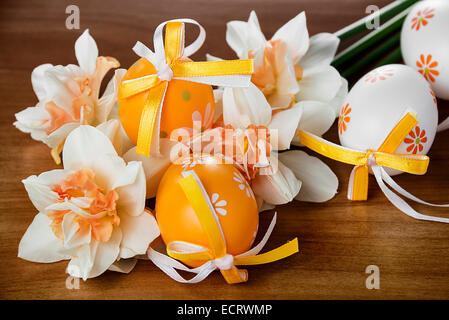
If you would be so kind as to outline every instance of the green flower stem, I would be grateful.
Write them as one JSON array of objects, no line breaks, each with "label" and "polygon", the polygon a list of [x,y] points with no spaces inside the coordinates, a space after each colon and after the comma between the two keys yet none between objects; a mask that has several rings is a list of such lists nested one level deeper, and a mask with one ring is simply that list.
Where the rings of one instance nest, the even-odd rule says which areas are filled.
[{"label": "green flower stem", "polygon": [[381,23],[393,17],[411,6],[417,2],[422,0],[397,0],[382,8],[377,12],[375,12],[370,15],[359,20],[343,28],[334,33],[342,41],[347,39],[366,30],[366,23],[372,23],[378,16]]},{"label": "green flower stem", "polygon": [[402,60],[402,55],[400,47],[399,47],[393,51],[382,60],[376,65],[375,64],[375,68],[385,65],[389,64],[393,64],[400,63]]},{"label": "green flower stem", "polygon": [[378,45],[380,41],[381,41],[400,29],[406,17],[410,10],[410,8],[408,8],[384,24],[376,30],[367,35],[337,55],[332,63],[333,66],[337,68],[353,59],[358,55],[369,49],[374,45]]},{"label": "green flower stem", "polygon": [[400,31],[393,35],[393,36],[370,52],[353,64],[348,68],[343,71],[341,75],[345,78],[348,78],[357,73],[361,71],[367,66],[372,64],[378,60],[386,54],[390,52],[394,49],[399,47],[400,41]]}]

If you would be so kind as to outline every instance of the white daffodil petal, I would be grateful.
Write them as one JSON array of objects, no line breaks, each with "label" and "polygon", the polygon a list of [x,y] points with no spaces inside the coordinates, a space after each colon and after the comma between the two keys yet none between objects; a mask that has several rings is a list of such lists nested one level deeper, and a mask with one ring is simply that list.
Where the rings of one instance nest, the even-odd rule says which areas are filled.
[{"label": "white daffodil petal", "polygon": [[345,100],[348,93],[348,83],[346,79],[342,77],[341,80],[341,85],[335,97],[328,104],[334,109],[336,118],[340,113],[340,112],[342,105]]},{"label": "white daffodil petal", "polygon": [[117,191],[119,198],[117,205],[117,208],[121,215],[124,213],[132,216],[136,216],[142,213],[145,207],[146,191],[146,180],[143,168],[141,162],[133,162],[128,163],[126,167],[122,172],[122,176],[117,180],[113,187]]},{"label": "white daffodil petal", "polygon": [[268,127],[271,130],[277,130],[278,141],[277,142],[277,150],[284,150],[289,148],[292,140],[295,135],[298,125],[300,121],[303,109],[297,104],[291,108],[280,111],[274,114]]},{"label": "white daffodil petal", "polygon": [[42,173],[38,176],[34,175],[22,180],[29,197],[31,201],[38,211],[43,212],[47,206],[51,205],[59,199],[59,195],[52,190],[53,185],[61,182],[70,172],[66,170],[57,169]]},{"label": "white daffodil petal", "polygon": [[31,77],[32,86],[35,93],[39,101],[45,100],[48,96],[48,94],[46,86],[46,71],[53,67],[53,65],[49,64],[42,64],[34,69],[32,72]]},{"label": "white daffodil petal", "polygon": [[330,65],[334,57],[340,42],[339,38],[333,34],[329,33],[320,33],[315,35],[310,38],[310,44],[309,48],[307,52],[304,56],[298,63],[305,73],[311,73],[313,69],[313,71],[318,71]]},{"label": "white daffodil petal", "polygon": [[[276,172],[270,175],[265,175],[259,174],[252,182],[252,188],[255,194],[269,204],[278,205],[287,203],[293,200],[293,199],[298,193],[301,187],[301,181],[298,180],[290,169],[289,169],[279,161],[277,163],[278,169]],[[272,164],[278,160],[271,157],[270,161]]]},{"label": "white daffodil petal", "polygon": [[279,160],[292,170],[296,177],[303,182],[300,192],[295,198],[296,200],[314,202],[324,202],[334,197],[337,192],[338,186],[338,180],[336,176],[328,166],[318,158],[307,155],[304,151],[294,150],[279,154]]},{"label": "white daffodil petal", "polygon": [[188,154],[188,148],[183,144],[167,139],[160,139],[160,155],[153,154],[148,157],[137,154],[135,147],[126,152],[123,157],[127,162],[134,161],[141,161],[146,179],[146,198],[151,198],[155,197],[159,183],[163,175],[170,165],[174,161],[178,158],[178,151],[181,150],[180,154]]},{"label": "white daffodil petal", "polygon": [[81,125],[70,133],[66,140],[63,152],[63,157],[64,167],[67,169],[78,170],[84,167],[91,167],[97,160],[99,155],[104,155],[108,154],[113,155],[118,155],[108,137],[99,130],[93,127],[85,125]]},{"label": "white daffodil petal", "polygon": [[315,101],[329,102],[335,97],[341,85],[341,76],[335,68],[331,66],[327,66],[317,72],[309,73],[304,72],[303,78],[299,81],[300,89],[296,96],[296,101],[314,100]]},{"label": "white daffodil petal", "polygon": [[84,231],[80,230],[79,226],[77,222],[78,216],[73,213],[68,213],[64,215],[62,224],[63,234],[64,235],[63,248],[61,248],[60,252],[71,256],[76,256],[79,247],[91,243],[91,227]]},{"label": "white daffodil petal", "polygon": [[18,250],[18,257],[32,262],[49,263],[70,259],[70,256],[62,254],[59,251],[63,244],[61,239],[59,239],[55,236],[50,227],[51,221],[44,213],[38,213],[31,224],[26,231],[20,242]]},{"label": "white daffodil petal", "polygon": [[120,258],[130,258],[136,255],[145,254],[151,242],[157,238],[160,234],[158,225],[152,214],[144,211],[139,215],[134,217],[126,214],[121,214],[120,227],[122,231],[122,235]]},{"label": "white daffodil petal", "polygon": [[92,76],[94,74],[96,66],[96,60],[98,56],[98,48],[94,39],[90,35],[87,28],[80,37],[76,40],[75,45],[75,53],[78,63],[80,67],[88,76]]},{"label": "white daffodil petal", "polygon": [[112,119],[98,125],[96,128],[105,134],[109,138],[113,145],[118,155],[122,155],[134,146],[130,139],[126,135],[121,125],[120,120],[116,119]]},{"label": "white daffodil petal", "polygon": [[78,248],[76,256],[73,256],[67,267],[66,272],[70,274],[72,277],[81,278],[86,281],[93,266],[95,255],[99,242],[95,240],[90,243],[91,244],[86,244]]},{"label": "white daffodil petal", "polygon": [[264,126],[268,125],[271,118],[271,108],[264,95],[254,84],[250,83],[249,88],[225,88],[223,94],[223,120],[225,124],[230,124],[235,128],[245,128],[251,124]]},{"label": "white daffodil petal", "polygon": [[105,272],[117,259],[120,251],[120,243],[122,239],[122,233],[120,228],[114,228],[109,241],[105,242],[101,242],[97,241],[98,245],[95,252],[94,261],[92,268],[89,273],[89,278],[93,278],[98,276]]},{"label": "white daffodil petal", "polygon": [[80,126],[81,125],[77,122],[71,122],[65,124],[61,126],[46,137],[44,142],[51,148],[54,148],[60,145],[72,131]]},{"label": "white daffodil petal", "polygon": [[114,106],[117,103],[118,91],[121,81],[127,70],[125,69],[118,69],[114,71],[114,75],[109,82],[102,96],[98,101],[98,105],[95,109],[95,119],[96,123],[100,124],[104,122],[108,119],[111,112]]},{"label": "white daffodil petal", "polygon": [[31,133],[31,137],[35,140],[44,141],[47,135],[46,131],[50,124],[50,116],[48,112],[44,108],[42,103],[38,103],[35,107],[29,107],[15,114],[16,120],[13,124],[17,128],[21,131],[27,133]]},{"label": "white daffodil petal", "polygon": [[[102,188],[107,191],[115,189],[116,185],[117,185],[119,180],[123,180],[124,178],[127,166],[125,161],[117,155],[109,154],[100,154],[95,161],[89,167],[94,171],[95,175],[95,180],[98,185]],[[133,178],[131,177],[126,179],[128,180]]]},{"label": "white daffodil petal", "polygon": [[108,269],[108,270],[127,274],[131,272],[137,263],[137,259],[120,259],[112,264]]},{"label": "white daffodil petal", "polygon": [[272,40],[282,40],[287,44],[288,48],[289,54],[294,63],[301,59],[307,51],[309,47],[309,36],[306,23],[306,19],[305,12],[302,12],[289,21],[284,25],[276,32],[272,38]]},{"label": "white daffodil petal", "polygon": [[[307,131],[316,135],[320,136],[327,132],[334,122],[336,118],[334,108],[328,105],[328,104],[316,101],[303,101],[297,104],[302,109],[302,113],[301,118],[299,122],[298,129],[302,130]],[[297,136],[294,140],[294,142],[297,142]]]}]

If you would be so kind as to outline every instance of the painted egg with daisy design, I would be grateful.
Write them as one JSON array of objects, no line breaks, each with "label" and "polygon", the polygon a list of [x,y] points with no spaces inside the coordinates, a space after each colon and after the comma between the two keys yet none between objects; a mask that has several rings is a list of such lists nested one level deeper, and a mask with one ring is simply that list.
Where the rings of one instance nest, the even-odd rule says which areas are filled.
[{"label": "painted egg with daisy design", "polygon": [[449,100],[449,38],[448,34],[449,30],[449,1],[445,0],[429,0],[418,2],[412,9],[404,22],[401,33],[401,48],[403,57],[406,64],[420,72],[431,85],[437,97]]},{"label": "painted egg with daisy design", "polygon": [[173,163],[165,173],[159,185],[156,197],[156,216],[160,229],[162,239],[167,244],[174,241],[183,241],[209,248],[209,243],[206,233],[202,228],[196,214],[183,191],[178,183],[188,171],[194,171],[200,180],[207,194],[207,199],[220,223],[226,241],[227,253],[237,255],[249,250],[256,237],[259,222],[258,209],[254,194],[248,182],[235,166],[217,157],[205,154],[194,153],[180,158]]},{"label": "painted egg with daisy design", "polygon": [[[422,75],[415,70],[405,65],[393,64],[383,66],[373,70],[361,78],[352,88],[348,94],[341,108],[338,123],[339,138],[342,146],[363,151],[370,149],[377,150],[395,126],[408,111],[414,111],[419,122],[404,140],[395,153],[400,154],[427,154],[433,142],[436,133],[438,118],[438,112],[435,96],[429,84]],[[388,171],[393,174],[399,172]]]},{"label": "painted egg with daisy design", "polygon": [[[161,114],[160,133],[160,138],[170,138],[171,135],[178,136],[192,135],[194,122],[198,129],[202,131],[211,128],[214,118],[215,105],[213,91],[211,86],[194,82],[176,79],[172,79],[169,83],[165,96]],[[133,143],[136,144],[141,114],[150,91],[145,91],[129,97],[119,99],[119,114],[121,122],[126,133]],[[157,73],[153,65],[146,58],[141,58],[132,65],[123,77],[122,81],[130,80]]]}]

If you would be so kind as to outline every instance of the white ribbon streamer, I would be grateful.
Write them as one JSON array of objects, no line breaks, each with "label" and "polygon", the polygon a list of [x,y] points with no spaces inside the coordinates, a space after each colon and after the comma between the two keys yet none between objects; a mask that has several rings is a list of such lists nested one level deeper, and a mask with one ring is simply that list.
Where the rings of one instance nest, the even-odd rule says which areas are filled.
[{"label": "white ribbon streamer", "polygon": [[[164,254],[158,252],[150,247],[147,252],[149,259],[167,275],[176,281],[183,283],[197,283],[203,281],[212,272],[217,269],[222,270],[227,270],[232,267],[234,258],[232,255],[228,254],[221,258],[208,261],[202,265],[196,268],[189,268],[178,261]],[[256,246],[242,254],[235,257],[253,256],[257,255],[263,248],[267,242],[273,230],[276,223],[277,213],[275,213],[271,222],[262,240]],[[201,252],[209,249],[203,247],[183,242],[176,242],[175,245],[178,252],[191,253]],[[185,271],[196,274],[194,277],[188,280],[182,277],[177,270]]]},{"label": "white ribbon streamer", "polygon": [[374,175],[379,186],[389,201],[397,208],[401,211],[409,216],[419,220],[439,222],[445,223],[449,223],[449,218],[443,218],[425,215],[422,214],[414,210],[408,203],[395,193],[387,187],[386,183],[394,190],[403,196],[407,198],[416,202],[430,206],[437,207],[449,207],[448,204],[439,205],[426,202],[414,196],[405,190],[397,184],[393,180],[384,169],[383,167],[376,164],[369,163],[369,167],[371,168]]}]

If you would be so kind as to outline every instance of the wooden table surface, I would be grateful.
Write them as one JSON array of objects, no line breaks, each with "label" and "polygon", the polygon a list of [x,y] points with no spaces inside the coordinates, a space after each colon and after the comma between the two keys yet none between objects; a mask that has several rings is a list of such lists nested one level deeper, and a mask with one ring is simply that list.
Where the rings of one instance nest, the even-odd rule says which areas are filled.
[{"label": "wooden table surface", "polygon": [[[17,250],[20,239],[36,213],[21,182],[27,176],[57,168],[50,157],[48,147],[13,128],[14,113],[36,103],[29,78],[34,67],[43,63],[63,64],[76,63],[73,47],[74,41],[88,27],[99,45],[100,54],[115,56],[126,69],[136,58],[130,49],[137,39],[152,44],[152,33],[159,22],[184,16],[196,19],[206,28],[208,37],[204,46],[194,59],[203,60],[206,52],[226,58],[234,58],[233,53],[225,41],[225,22],[232,20],[246,20],[252,8],[257,12],[264,32],[269,37],[283,24],[302,10],[306,10],[309,33],[333,32],[365,15],[366,6],[374,3],[381,7],[390,1],[381,0],[320,0],[242,1],[234,0],[218,1],[198,0],[172,1],[70,1],[34,1],[1,0],[0,5],[0,137],[1,141],[0,168],[0,298],[15,299],[375,299],[449,299],[449,225],[417,221],[401,213],[390,205],[371,177],[368,202],[351,203],[346,198],[346,189],[351,167],[326,160],[340,180],[339,192],[333,200],[323,204],[293,203],[278,207],[278,222],[267,247],[273,248],[297,236],[300,241],[300,253],[282,261],[267,265],[248,267],[250,279],[246,284],[228,285],[217,271],[199,285],[177,284],[149,262],[141,260],[130,275],[108,272],[97,278],[82,282],[79,290],[66,290],[65,262],[50,264],[31,263],[17,258]],[[449,132],[438,133],[430,154],[431,162],[426,176],[402,175],[395,180],[406,189],[428,201],[440,203],[449,202]],[[65,7],[73,3],[80,7],[81,30],[65,29]],[[380,269],[380,290],[368,290],[365,286],[367,265],[377,265]],[[448,216],[447,210],[415,205],[423,213]],[[439,101],[440,119],[449,114],[449,102]],[[261,214],[261,226],[266,226],[274,212]],[[335,125],[325,137],[337,142]]]}]

